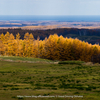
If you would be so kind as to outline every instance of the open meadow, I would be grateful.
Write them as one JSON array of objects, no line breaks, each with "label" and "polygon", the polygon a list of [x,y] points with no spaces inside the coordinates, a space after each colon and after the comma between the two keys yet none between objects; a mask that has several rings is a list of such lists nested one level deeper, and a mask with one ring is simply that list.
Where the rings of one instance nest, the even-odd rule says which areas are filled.
[{"label": "open meadow", "polygon": [[48,60],[43,59],[15,57],[6,57],[0,56],[0,100],[100,100],[100,66],[99,64],[85,63],[77,61],[70,61],[66,63],[56,62]]}]

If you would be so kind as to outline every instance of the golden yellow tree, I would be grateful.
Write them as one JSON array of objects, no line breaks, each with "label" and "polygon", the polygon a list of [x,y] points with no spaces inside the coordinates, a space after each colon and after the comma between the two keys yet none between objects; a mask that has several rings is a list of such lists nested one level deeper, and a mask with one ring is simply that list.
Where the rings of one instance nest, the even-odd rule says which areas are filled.
[{"label": "golden yellow tree", "polygon": [[0,55],[4,55],[5,48],[4,47],[3,41],[4,39],[3,40],[4,36],[5,35],[1,34],[0,39]]},{"label": "golden yellow tree", "polygon": [[7,32],[4,37],[4,41],[3,41],[5,48],[5,55],[9,55],[8,52],[8,42],[10,37],[10,33],[8,32]]},{"label": "golden yellow tree", "polygon": [[14,45],[15,43],[14,44],[15,40],[14,42],[15,38],[12,33],[10,34],[9,34],[8,47],[8,52],[7,50],[8,55],[12,56],[13,55],[14,57],[15,53],[14,48],[16,46]]},{"label": "golden yellow tree", "polygon": [[17,33],[16,36],[14,49],[16,57],[17,56],[21,55],[20,54],[21,45],[20,42],[20,35],[21,34]]},{"label": "golden yellow tree", "polygon": [[58,35],[56,34],[52,35],[50,35],[45,44],[45,50],[46,58],[53,60],[58,60],[58,52],[59,54],[58,49],[58,43],[57,45],[58,39]]}]

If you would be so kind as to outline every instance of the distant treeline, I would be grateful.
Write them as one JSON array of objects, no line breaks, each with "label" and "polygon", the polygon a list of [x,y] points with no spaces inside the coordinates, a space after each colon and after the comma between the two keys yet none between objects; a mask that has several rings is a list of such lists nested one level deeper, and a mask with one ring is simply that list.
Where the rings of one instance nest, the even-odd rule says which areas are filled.
[{"label": "distant treeline", "polygon": [[43,39],[45,40],[40,40],[40,38],[34,39],[34,37],[31,32],[30,35],[27,31],[27,33],[25,33],[23,41],[21,38],[20,40],[20,35],[18,32],[14,38],[14,36],[11,32],[11,35],[8,31],[4,36],[3,32],[0,36],[0,55],[14,56],[29,57],[40,58],[44,58],[54,60],[62,60],[60,61],[69,60],[79,60],[87,62],[93,61],[91,62],[100,62],[100,46],[95,44],[95,45],[90,44],[87,42],[82,41],[76,38],[77,39],[67,38],[68,37],[64,38],[61,34],[61,36],[56,35],[58,34],[51,35],[47,38]]},{"label": "distant treeline", "polygon": [[63,35],[61,36],[66,37],[70,38],[68,37],[77,38],[83,41],[88,42],[92,44],[99,43],[100,45],[100,29],[84,29],[70,28],[61,28],[55,29],[41,30],[30,30],[18,28],[19,29],[0,29],[0,34],[6,34],[6,32],[12,33],[15,37],[17,33],[19,33],[21,37],[19,38],[24,39],[24,38],[25,33],[29,32],[27,33],[32,33],[35,39],[37,39],[37,37],[40,37],[41,40],[43,40],[46,38],[44,37],[49,37],[49,35],[52,35],[56,33],[58,36]]}]

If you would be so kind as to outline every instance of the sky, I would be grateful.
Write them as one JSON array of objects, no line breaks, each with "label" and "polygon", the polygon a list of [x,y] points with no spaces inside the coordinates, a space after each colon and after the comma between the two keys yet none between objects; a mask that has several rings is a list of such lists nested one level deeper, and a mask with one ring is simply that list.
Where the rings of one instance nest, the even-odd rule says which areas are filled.
[{"label": "sky", "polygon": [[60,16],[65,15],[100,15],[100,0],[0,0],[0,15],[62,15]]}]

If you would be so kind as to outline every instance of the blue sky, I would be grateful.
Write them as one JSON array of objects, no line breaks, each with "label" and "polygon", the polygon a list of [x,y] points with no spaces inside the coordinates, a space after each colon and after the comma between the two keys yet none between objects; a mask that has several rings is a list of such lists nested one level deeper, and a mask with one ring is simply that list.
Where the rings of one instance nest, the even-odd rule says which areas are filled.
[{"label": "blue sky", "polygon": [[100,0],[0,0],[0,15],[100,15]]}]

